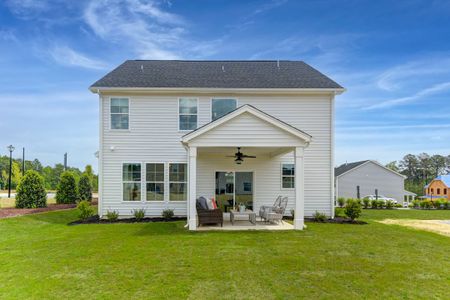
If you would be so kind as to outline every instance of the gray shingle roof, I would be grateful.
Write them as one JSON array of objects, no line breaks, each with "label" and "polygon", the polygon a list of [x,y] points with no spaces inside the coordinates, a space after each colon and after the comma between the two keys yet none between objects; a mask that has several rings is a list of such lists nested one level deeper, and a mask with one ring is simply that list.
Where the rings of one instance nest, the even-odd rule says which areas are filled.
[{"label": "gray shingle roof", "polygon": [[127,60],[122,64],[92,85],[91,87],[123,87],[130,88],[134,87],[143,88],[332,88],[342,88],[340,85],[302,61],[275,61],[194,61],[172,60]]},{"label": "gray shingle roof", "polygon": [[364,161],[359,161],[350,163],[346,163],[341,165],[340,166],[335,168],[335,176],[338,176],[348,171],[361,165],[365,163],[370,160],[362,160]]}]

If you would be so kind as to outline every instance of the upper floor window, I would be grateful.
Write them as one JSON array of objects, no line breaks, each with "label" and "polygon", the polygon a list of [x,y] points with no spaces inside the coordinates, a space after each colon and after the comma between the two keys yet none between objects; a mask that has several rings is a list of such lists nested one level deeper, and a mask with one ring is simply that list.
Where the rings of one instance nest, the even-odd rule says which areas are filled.
[{"label": "upper floor window", "polygon": [[141,164],[137,163],[123,163],[122,174],[123,196],[124,201],[141,201]]},{"label": "upper floor window", "polygon": [[437,194],[440,195],[440,188],[437,188]]},{"label": "upper floor window", "polygon": [[179,130],[195,130],[197,127],[197,118],[198,110],[197,99],[193,98],[180,98],[179,101]]},{"label": "upper floor window", "polygon": [[447,195],[447,189],[445,187],[443,190],[443,194],[446,195]]},{"label": "upper floor window", "polygon": [[129,99],[127,98],[111,98],[110,104],[111,122],[111,129],[129,129]]},{"label": "upper floor window", "polygon": [[291,189],[295,187],[295,168],[294,164],[282,164],[282,188],[285,189]]},{"label": "upper floor window", "polygon": [[237,105],[237,100],[235,99],[212,99],[211,110],[212,108],[212,121],[213,121],[236,109]]}]

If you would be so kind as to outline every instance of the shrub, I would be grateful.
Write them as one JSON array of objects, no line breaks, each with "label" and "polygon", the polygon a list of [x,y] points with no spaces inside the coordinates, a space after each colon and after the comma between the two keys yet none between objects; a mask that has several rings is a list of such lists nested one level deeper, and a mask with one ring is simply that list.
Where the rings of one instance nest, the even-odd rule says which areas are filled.
[{"label": "shrub", "polygon": [[391,200],[387,200],[386,203],[386,209],[393,209],[394,207],[394,202]]},{"label": "shrub", "polygon": [[370,204],[370,200],[368,199],[363,199],[363,204],[365,209],[367,209],[368,208]]},{"label": "shrub", "polygon": [[108,210],[106,214],[107,220],[112,221],[116,221],[118,219],[119,215],[119,213],[118,212],[113,210],[114,211],[110,211]]},{"label": "shrub", "polygon": [[424,209],[430,209],[432,206],[432,202],[429,200],[424,200],[420,202],[420,207]]},{"label": "shrub", "polygon": [[86,174],[83,174],[80,179],[78,185],[79,196],[80,200],[92,201],[92,188],[91,181],[90,177]]},{"label": "shrub", "polygon": [[450,207],[450,201],[446,200],[444,201],[443,202],[443,208],[445,209],[449,209]]},{"label": "shrub", "polygon": [[344,213],[344,209],[339,207],[336,207],[335,210],[335,217],[344,217],[345,215]]},{"label": "shrub", "polygon": [[435,199],[437,200],[432,201],[432,203],[431,203],[434,208],[439,209],[441,208],[441,203],[440,199]]},{"label": "shrub", "polygon": [[361,206],[357,201],[353,200],[348,200],[344,211],[346,216],[350,218],[353,221],[358,218],[359,218],[362,212]]},{"label": "shrub", "polygon": [[327,219],[326,215],[317,211],[313,214],[313,217],[314,221],[319,222],[325,222]]},{"label": "shrub", "polygon": [[134,209],[132,212],[137,222],[141,221],[145,216],[145,209]]},{"label": "shrub", "polygon": [[397,208],[402,208],[403,207],[402,204],[397,203],[393,206]]},{"label": "shrub", "polygon": [[162,215],[165,220],[169,220],[174,216],[174,212],[173,209],[165,209],[164,211],[163,209]]},{"label": "shrub", "polygon": [[420,207],[420,201],[416,199],[414,200],[410,203],[410,205],[411,207],[418,208]]},{"label": "shrub", "polygon": [[17,208],[29,208],[46,207],[46,200],[47,200],[45,187],[43,178],[35,171],[31,170],[26,172],[25,176],[21,180],[18,186],[17,185],[16,205]]},{"label": "shrub", "polygon": [[372,210],[373,209],[377,209],[378,207],[378,200],[370,200]]},{"label": "shrub", "polygon": [[64,204],[75,203],[78,199],[78,189],[77,187],[75,178],[72,172],[68,171],[66,171],[61,174],[60,181],[57,187],[56,198],[56,202],[59,204]]},{"label": "shrub", "polygon": [[385,207],[385,202],[382,200],[376,200],[377,202],[377,208],[379,209],[383,209],[384,205]]},{"label": "shrub", "polygon": [[79,218],[82,220],[88,219],[90,217],[94,215],[94,210],[90,205],[90,203],[86,200],[82,200],[84,201],[80,201],[77,206],[78,214]]},{"label": "shrub", "polygon": [[339,197],[337,201],[340,208],[341,206],[341,208],[344,207],[345,203],[345,198],[341,197]]}]

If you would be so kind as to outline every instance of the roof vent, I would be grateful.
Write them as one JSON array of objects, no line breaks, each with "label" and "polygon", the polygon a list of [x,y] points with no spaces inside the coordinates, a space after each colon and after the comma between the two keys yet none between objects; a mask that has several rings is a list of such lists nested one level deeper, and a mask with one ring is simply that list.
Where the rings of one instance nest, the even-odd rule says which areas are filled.
[{"label": "roof vent", "polygon": [[280,68],[280,62],[281,61],[277,60],[277,65],[278,71]]},{"label": "roof vent", "polygon": [[225,72],[225,69],[223,64],[222,67],[222,72]]},{"label": "roof vent", "polygon": [[144,68],[145,67],[141,64],[140,68],[143,73]]}]

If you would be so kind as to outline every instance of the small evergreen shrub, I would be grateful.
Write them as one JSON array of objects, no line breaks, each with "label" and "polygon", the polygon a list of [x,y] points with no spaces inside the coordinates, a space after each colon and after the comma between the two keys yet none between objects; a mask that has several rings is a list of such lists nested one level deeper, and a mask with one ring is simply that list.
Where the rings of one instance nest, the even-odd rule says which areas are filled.
[{"label": "small evergreen shrub", "polygon": [[386,209],[393,209],[394,207],[394,202],[391,200],[387,200],[385,206],[386,204]]},{"label": "small evergreen shrub", "polygon": [[393,207],[397,208],[401,208],[404,207],[400,204],[398,203],[393,205],[395,206]]},{"label": "small evergreen shrub", "polygon": [[78,185],[79,196],[80,200],[92,201],[92,188],[91,181],[90,177],[86,174],[83,174],[80,179]]},{"label": "small evergreen shrub", "polygon": [[162,215],[165,220],[169,220],[174,216],[174,212],[173,209],[165,209],[164,211],[163,209]]},{"label": "small evergreen shrub", "polygon": [[335,209],[335,217],[345,217],[344,210],[343,208],[337,207]]},{"label": "small evergreen shrub", "polygon": [[363,205],[366,210],[368,208],[370,204],[370,200],[368,199],[363,199]]},{"label": "small evergreen shrub", "polygon": [[137,222],[141,221],[145,216],[145,209],[134,209],[132,212]]},{"label": "small evergreen shrub", "polygon": [[108,210],[106,214],[107,220],[108,220],[112,222],[118,220],[119,214],[118,212],[113,210],[114,211],[110,211]]},{"label": "small evergreen shrub", "polygon": [[16,208],[30,208],[47,207],[47,194],[46,192],[43,178],[35,170],[31,170],[26,172],[25,176],[21,180],[16,190],[17,193],[16,198]]},{"label": "small evergreen shrub", "polygon": [[383,209],[384,205],[385,207],[385,202],[382,200],[376,200],[378,210],[379,209]]},{"label": "small evergreen shrub", "polygon": [[378,200],[377,200],[373,199],[375,200],[370,200],[370,204],[372,209],[377,209],[378,207]]},{"label": "small evergreen shrub", "polygon": [[443,202],[443,208],[446,209],[450,209],[450,201],[446,200]]},{"label": "small evergreen shrub", "polygon": [[359,218],[362,212],[361,206],[357,201],[353,200],[348,200],[344,211],[346,216],[350,218],[353,221],[358,218]]},{"label": "small evergreen shrub", "polygon": [[80,201],[77,205],[78,215],[81,220],[85,220],[94,215],[94,210],[90,205],[90,203],[86,200],[82,200],[84,201]]},{"label": "small evergreen shrub", "polygon": [[76,182],[75,177],[72,172],[68,171],[64,171],[61,175],[59,183],[57,187],[56,198],[56,202],[59,204],[68,204],[75,203],[78,199],[78,190]]},{"label": "small evergreen shrub", "polygon": [[315,222],[326,222],[327,218],[326,215],[317,211],[313,214],[313,218]]},{"label": "small evergreen shrub", "polygon": [[420,201],[416,199],[414,200],[409,204],[414,208],[419,208],[420,206]]},{"label": "small evergreen shrub", "polygon": [[344,207],[345,203],[345,198],[341,197],[339,197],[337,202],[338,202],[339,207],[342,207],[340,208]]}]

